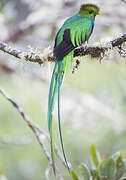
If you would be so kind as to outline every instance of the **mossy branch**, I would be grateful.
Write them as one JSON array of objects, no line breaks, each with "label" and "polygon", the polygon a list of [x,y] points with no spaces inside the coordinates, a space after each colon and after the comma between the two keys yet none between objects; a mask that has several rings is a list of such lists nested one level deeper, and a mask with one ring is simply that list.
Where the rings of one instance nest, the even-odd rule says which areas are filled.
[{"label": "mossy branch", "polygon": [[[0,41],[0,50],[17,58],[32,62],[42,64],[47,61],[54,62],[55,60],[55,56],[54,58],[53,52],[50,48],[46,48],[43,52],[43,53],[40,52],[35,50],[35,52],[33,49],[26,52],[27,51],[16,50],[18,49],[13,48],[6,43]],[[90,55],[92,59],[93,58],[103,58],[105,54],[109,49],[112,49],[116,47],[120,50],[119,51],[120,55],[126,58],[126,53],[122,48],[122,44],[126,42],[126,33],[119,37],[107,43],[106,45],[102,46],[102,44],[98,45],[100,46],[84,47],[80,47],[74,50],[74,56],[83,56]]]}]

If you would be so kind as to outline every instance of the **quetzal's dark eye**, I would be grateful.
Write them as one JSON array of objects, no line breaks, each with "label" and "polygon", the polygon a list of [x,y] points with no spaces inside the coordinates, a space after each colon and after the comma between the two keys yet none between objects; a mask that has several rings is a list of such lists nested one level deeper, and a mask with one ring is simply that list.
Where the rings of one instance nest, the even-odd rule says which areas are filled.
[{"label": "quetzal's dark eye", "polygon": [[91,10],[90,9],[89,14],[92,14],[94,12]]}]

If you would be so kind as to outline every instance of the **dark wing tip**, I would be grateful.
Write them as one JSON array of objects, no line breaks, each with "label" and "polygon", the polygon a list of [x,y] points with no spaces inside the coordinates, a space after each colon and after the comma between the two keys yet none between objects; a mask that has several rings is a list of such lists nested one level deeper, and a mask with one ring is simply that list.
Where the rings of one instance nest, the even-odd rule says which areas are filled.
[{"label": "dark wing tip", "polygon": [[[56,45],[56,41],[55,43],[54,50],[53,51],[54,55],[57,59],[61,60],[70,52],[75,48],[71,41],[70,33],[70,29],[66,29],[64,32],[63,36],[63,40],[61,42],[57,47]],[[56,40],[57,42],[57,38],[56,36]]]}]

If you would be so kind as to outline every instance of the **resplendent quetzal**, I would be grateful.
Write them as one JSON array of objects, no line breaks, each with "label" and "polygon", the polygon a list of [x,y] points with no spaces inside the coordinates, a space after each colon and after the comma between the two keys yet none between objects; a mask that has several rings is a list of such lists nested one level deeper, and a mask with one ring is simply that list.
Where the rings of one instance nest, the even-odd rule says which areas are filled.
[{"label": "resplendent quetzal", "polygon": [[85,42],[87,42],[91,35],[93,30],[95,17],[96,15],[100,14],[99,9],[96,5],[90,4],[82,4],[80,8],[79,12],[66,20],[58,32],[55,39],[55,43],[53,52],[56,58],[56,60],[52,76],[49,93],[48,110],[48,126],[50,135],[51,143],[51,150],[52,162],[54,173],[55,173],[54,152],[54,118],[52,113],[54,108],[55,100],[57,93],[58,95],[58,116],[59,130],[61,143],[64,159],[68,168],[68,169],[70,173],[70,169],[68,165],[64,150],[62,136],[61,130],[60,113],[60,93],[62,81],[65,73],[67,73],[70,68],[71,63],[74,56],[74,49],[85,44]]}]

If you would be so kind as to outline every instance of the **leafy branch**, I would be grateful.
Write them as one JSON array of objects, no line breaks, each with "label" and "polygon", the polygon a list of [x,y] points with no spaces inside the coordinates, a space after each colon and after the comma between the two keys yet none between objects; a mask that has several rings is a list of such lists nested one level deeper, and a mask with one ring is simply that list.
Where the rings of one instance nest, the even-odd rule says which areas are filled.
[{"label": "leafy branch", "polygon": [[125,160],[120,153],[120,152],[114,154],[110,157],[102,159],[100,156],[99,152],[97,152],[94,145],[92,145],[90,149],[90,153],[91,165],[90,169],[88,166],[84,164],[80,165],[79,169],[80,171],[80,176],[77,175],[72,169],[71,173],[73,180],[93,180],[126,180],[126,177],[123,177],[124,174],[125,176],[126,170],[126,162]]}]

